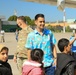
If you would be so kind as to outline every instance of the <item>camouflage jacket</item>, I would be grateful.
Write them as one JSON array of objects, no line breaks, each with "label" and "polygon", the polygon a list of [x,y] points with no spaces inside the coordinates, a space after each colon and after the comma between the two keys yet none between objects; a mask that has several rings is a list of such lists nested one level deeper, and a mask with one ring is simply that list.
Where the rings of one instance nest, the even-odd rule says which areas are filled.
[{"label": "camouflage jacket", "polygon": [[25,47],[26,42],[28,33],[29,33],[34,30],[28,26],[28,27],[19,31],[18,40],[17,47],[17,51],[16,49],[15,55],[16,57],[20,57],[27,58],[27,49]]}]

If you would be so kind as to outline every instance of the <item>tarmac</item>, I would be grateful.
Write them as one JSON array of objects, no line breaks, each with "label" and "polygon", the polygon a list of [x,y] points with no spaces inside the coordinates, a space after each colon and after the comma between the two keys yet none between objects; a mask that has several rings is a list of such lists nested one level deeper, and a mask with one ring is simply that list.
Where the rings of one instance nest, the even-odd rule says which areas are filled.
[{"label": "tarmac", "polygon": [[[15,38],[15,33],[5,33],[5,42],[1,44],[5,44],[9,49],[9,57],[8,61],[10,64],[12,69],[13,75],[19,75],[19,72],[17,68],[16,64],[13,60],[13,56],[15,52],[17,46],[17,42]],[[72,34],[73,33],[54,33],[55,38],[56,36],[57,43],[58,41],[58,40],[62,38],[66,38],[69,39]],[[59,52],[58,47],[57,49],[58,54]],[[57,45],[56,46],[57,48]]]}]

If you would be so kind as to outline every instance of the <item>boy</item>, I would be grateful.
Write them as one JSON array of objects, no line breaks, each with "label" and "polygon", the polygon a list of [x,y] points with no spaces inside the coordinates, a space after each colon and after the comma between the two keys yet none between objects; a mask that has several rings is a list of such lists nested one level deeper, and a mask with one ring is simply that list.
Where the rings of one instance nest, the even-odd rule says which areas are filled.
[{"label": "boy", "polygon": [[57,63],[56,74],[54,75],[74,75],[74,71],[75,63],[75,59],[70,55],[71,47],[72,42],[71,44],[68,39],[64,38],[63,38],[59,40],[58,43],[58,47],[61,52],[61,53],[58,54]]},{"label": "boy", "polygon": [[0,75],[12,75],[11,65],[10,67],[9,63],[7,63],[8,59],[8,53],[9,49],[5,46],[1,44],[0,45]]}]

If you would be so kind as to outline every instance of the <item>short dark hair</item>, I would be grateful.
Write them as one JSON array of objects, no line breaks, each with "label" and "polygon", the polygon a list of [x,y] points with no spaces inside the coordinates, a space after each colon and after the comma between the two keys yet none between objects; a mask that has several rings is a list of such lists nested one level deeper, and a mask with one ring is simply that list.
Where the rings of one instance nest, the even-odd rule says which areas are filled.
[{"label": "short dark hair", "polygon": [[64,50],[65,45],[67,47],[69,43],[69,40],[65,38],[61,38],[58,42],[58,47],[61,52],[65,51]]},{"label": "short dark hair", "polygon": [[9,51],[8,47],[3,47],[0,51],[1,52],[4,50]]},{"label": "short dark hair", "polygon": [[38,14],[35,16],[35,20],[36,20],[40,17],[45,18],[43,14]]},{"label": "short dark hair", "polygon": [[20,16],[16,18],[19,19],[26,23],[26,18],[24,16]]},{"label": "short dark hair", "polygon": [[34,49],[31,51],[31,59],[34,61],[39,61],[41,64],[44,53],[41,49],[36,49],[38,48]]}]

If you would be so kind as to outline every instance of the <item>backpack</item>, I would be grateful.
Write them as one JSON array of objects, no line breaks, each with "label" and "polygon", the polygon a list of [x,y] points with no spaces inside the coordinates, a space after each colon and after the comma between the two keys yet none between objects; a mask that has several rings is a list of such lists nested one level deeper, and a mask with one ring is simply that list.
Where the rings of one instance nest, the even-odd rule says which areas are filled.
[{"label": "backpack", "polygon": [[69,62],[62,70],[60,75],[75,75],[74,70],[75,72],[74,68],[75,70],[75,66],[74,62]]}]

